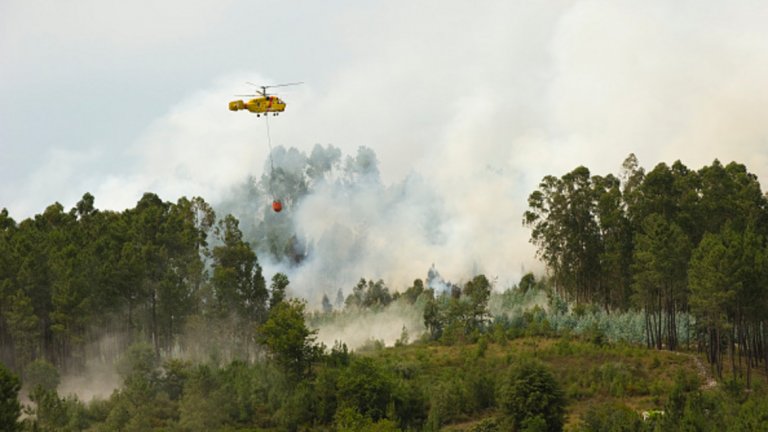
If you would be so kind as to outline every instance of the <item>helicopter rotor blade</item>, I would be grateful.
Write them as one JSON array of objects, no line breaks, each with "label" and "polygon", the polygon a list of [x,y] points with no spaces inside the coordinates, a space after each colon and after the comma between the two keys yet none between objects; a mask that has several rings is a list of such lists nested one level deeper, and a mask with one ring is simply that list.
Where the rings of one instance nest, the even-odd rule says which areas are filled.
[{"label": "helicopter rotor blade", "polygon": [[264,87],[268,88],[281,87],[304,84],[302,83],[304,82],[295,82],[291,83],[287,83],[274,85],[264,86]]},{"label": "helicopter rotor blade", "polygon": [[270,88],[290,86],[303,84],[303,82],[296,82],[271,85],[263,86],[265,85],[258,85],[254,83],[250,82],[244,82],[247,84],[258,88],[262,90],[257,90],[257,95],[253,95],[255,96],[260,95],[264,97],[268,97],[272,95],[267,93],[267,89]]}]

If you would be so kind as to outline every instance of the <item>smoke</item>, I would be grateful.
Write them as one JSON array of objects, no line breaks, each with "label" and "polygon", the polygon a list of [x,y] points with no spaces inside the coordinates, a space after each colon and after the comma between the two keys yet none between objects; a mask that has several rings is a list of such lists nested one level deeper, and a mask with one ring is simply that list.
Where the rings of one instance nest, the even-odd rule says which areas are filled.
[{"label": "smoke", "polygon": [[[402,291],[417,278],[427,278],[429,283],[445,283],[442,278],[460,283],[481,272],[498,281],[502,288],[510,286],[518,280],[525,268],[526,238],[518,238],[521,210],[512,200],[505,188],[511,188],[512,181],[506,173],[485,166],[449,191],[415,170],[401,181],[388,185],[381,180],[378,158],[373,149],[361,147],[352,155],[343,155],[337,147],[316,145],[309,155],[299,150],[276,147],[259,182],[246,184],[217,206],[220,213],[232,212],[241,219],[244,232],[256,247],[267,276],[279,270],[288,274],[293,295],[309,299],[311,306],[318,306],[322,294],[335,293],[339,288],[349,290],[360,278],[381,279],[394,291]],[[267,209],[273,196],[289,204],[283,212],[276,214]],[[463,194],[464,183],[480,181],[485,184],[485,189]],[[430,276],[426,271],[435,272],[436,266],[443,274]]]},{"label": "smoke", "polygon": [[88,402],[94,399],[108,399],[115,389],[119,387],[122,381],[115,368],[116,361],[123,353],[128,342],[128,338],[126,334],[118,332],[104,334],[92,343],[87,344],[84,350],[85,360],[84,368],[71,372],[63,374],[57,392],[63,396],[76,395],[81,401]]},{"label": "smoke", "polygon": [[[280,94],[290,105],[283,115],[269,120],[275,162],[286,185],[303,170],[312,173],[306,195],[291,189],[260,190],[261,198],[243,194],[240,215],[246,227],[283,217],[279,232],[296,233],[300,239],[298,253],[306,254],[300,266],[288,268],[294,294],[318,303],[322,293],[350,287],[361,277],[383,279],[392,290],[400,290],[435,264],[446,279],[460,283],[480,272],[498,280],[497,289],[508,287],[527,271],[541,271],[521,221],[527,197],[544,175],[561,174],[583,164],[597,174],[616,173],[627,154],[636,153],[645,168],[677,159],[695,169],[716,159],[741,161],[759,175],[765,175],[768,158],[763,122],[768,94],[759,84],[768,69],[768,50],[763,43],[765,7],[729,6],[725,11],[702,3],[635,2],[594,0],[533,5],[495,2],[434,16],[432,7],[422,6],[371,14],[369,8],[349,8],[343,18],[354,26],[340,40],[350,61],[340,63],[332,79],[308,83]],[[223,108],[234,83],[259,79],[258,74],[238,73],[219,79],[212,88],[185,101],[144,136],[140,149],[156,178],[151,184],[173,196],[199,194],[214,200],[250,174],[263,182],[268,149],[265,122],[247,114],[226,112]],[[260,200],[270,193],[299,197],[280,215],[270,214]],[[316,142],[329,142],[333,145],[311,149]],[[257,248],[266,239],[255,237]]]},{"label": "smoke", "polygon": [[414,305],[408,305],[401,302],[394,302],[382,311],[377,312],[365,310],[357,312],[346,311],[340,314],[333,315],[333,319],[317,324],[317,341],[331,347],[338,341],[345,343],[349,349],[354,350],[365,346],[373,341],[380,341],[387,346],[391,346],[402,337],[404,328],[409,341],[413,341],[419,338],[426,330],[423,321],[423,311]]},{"label": "smoke", "polygon": [[[405,31],[387,32],[386,40],[365,39],[377,53],[344,74],[323,101],[318,120],[307,119],[300,110],[297,121],[324,136],[335,136],[344,153],[355,154],[349,144],[358,142],[375,150],[380,159],[381,182],[341,190],[329,183],[317,189],[296,207],[296,228],[316,243],[312,257],[293,274],[295,284],[312,299],[325,284],[350,287],[359,276],[384,279],[392,289],[401,289],[435,263],[447,280],[462,281],[479,272],[498,279],[498,287],[509,287],[525,271],[542,269],[534,260],[528,230],[520,226],[527,196],[545,174],[561,175],[582,163],[598,174],[616,173],[627,154],[635,152],[646,167],[679,159],[695,170],[717,158],[742,162],[759,175],[767,175],[768,150],[762,118],[768,113],[768,91],[759,85],[768,70],[768,48],[761,42],[766,33],[761,24],[768,9],[755,3],[722,9],[711,4],[652,2],[638,8],[633,2],[586,1],[524,7],[491,5],[474,14],[485,14],[481,26],[458,39],[445,30],[453,17],[449,14],[430,22],[432,33],[415,43],[404,35],[425,22],[418,6],[397,25],[388,13],[375,23]],[[345,102],[354,105],[354,111],[334,119],[333,133],[315,124],[333,117],[325,108],[340,108]],[[418,56],[440,43],[452,46],[451,54]],[[405,85],[406,77],[421,76],[419,68],[436,72],[417,85]],[[301,142],[299,132],[285,134],[289,142]],[[362,81],[380,79],[375,87]],[[386,94],[390,90],[403,88],[409,91]],[[398,104],[401,97],[414,103]]]},{"label": "smoke", "polygon": [[553,70],[555,74],[549,90],[549,115],[562,148],[567,152],[586,151],[578,160],[591,168],[609,170],[631,150],[650,167],[661,161],[669,163],[677,159],[695,168],[711,163],[716,157],[724,161],[736,160],[744,163],[762,177],[766,176],[766,132],[759,119],[765,116],[768,91],[758,83],[768,70],[768,47],[762,43],[766,30],[760,24],[768,14],[768,8],[755,2],[745,2],[721,8],[714,2],[646,2],[642,8],[631,7],[630,2],[587,1],[575,3],[564,13],[552,40]]},{"label": "smoke", "polygon": [[99,399],[103,400],[109,398],[115,389],[119,388],[121,380],[115,369],[114,365],[95,361],[90,361],[85,365],[85,369],[75,374],[67,374],[62,377],[61,382],[57,390],[59,394],[63,396],[76,395],[78,399],[85,402],[89,402],[94,399]]}]

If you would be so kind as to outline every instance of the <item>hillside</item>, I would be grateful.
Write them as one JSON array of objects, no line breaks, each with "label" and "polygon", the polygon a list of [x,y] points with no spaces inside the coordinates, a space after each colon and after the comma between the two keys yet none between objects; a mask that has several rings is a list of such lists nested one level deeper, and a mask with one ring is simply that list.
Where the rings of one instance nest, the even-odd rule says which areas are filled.
[{"label": "hillside", "polygon": [[[294,375],[283,363],[261,362],[249,364],[238,361],[221,365],[170,360],[161,365],[152,362],[150,347],[133,346],[122,365],[125,381],[122,387],[106,400],[95,400],[85,403],[72,396],[58,397],[54,391],[36,390],[31,397],[40,404],[36,411],[41,430],[268,431],[299,430],[308,431],[355,430],[500,431],[509,428],[508,398],[509,378],[522,364],[538,364],[551,373],[565,400],[564,431],[607,430],[739,430],[764,430],[768,403],[764,374],[760,374],[752,390],[746,392],[738,382],[731,380],[708,386],[707,370],[700,370],[701,358],[692,353],[651,350],[622,344],[599,344],[582,338],[525,336],[505,341],[484,336],[477,342],[464,342],[448,346],[432,342],[386,347],[374,343],[351,354],[340,344],[319,357],[300,375]],[[657,414],[651,420],[641,421],[643,411]]]},{"label": "hillside", "polygon": [[[591,407],[616,403],[627,406],[639,414],[643,411],[662,410],[674,388],[682,383],[689,390],[700,389],[713,395],[720,390],[705,387],[707,376],[700,376],[695,354],[652,350],[624,345],[599,345],[579,339],[565,338],[524,337],[500,343],[490,342],[484,350],[479,343],[454,346],[426,345],[388,348],[361,354],[374,358],[393,371],[407,371],[422,387],[435,389],[447,384],[446,398],[455,398],[446,402],[446,407],[471,407],[482,392],[482,379],[488,379],[489,390],[500,384],[506,373],[522,361],[537,359],[552,371],[565,393],[567,401],[567,416],[565,430],[578,430],[582,420]],[[498,407],[491,404],[477,412],[464,412],[462,408],[446,412],[445,424],[441,430],[452,431],[473,430],[483,419],[503,417]]]}]

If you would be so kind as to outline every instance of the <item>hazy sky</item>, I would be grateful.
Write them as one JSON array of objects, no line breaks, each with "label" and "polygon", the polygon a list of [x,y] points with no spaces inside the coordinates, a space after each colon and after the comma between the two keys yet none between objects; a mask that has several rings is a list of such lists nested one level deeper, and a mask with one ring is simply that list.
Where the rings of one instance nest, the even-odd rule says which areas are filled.
[{"label": "hazy sky", "polygon": [[743,162],[764,181],[768,174],[768,3],[761,1],[479,1],[210,1],[0,0],[0,203],[17,219],[31,216],[57,200],[69,209],[86,191],[95,194],[97,208],[123,209],[134,205],[144,191],[158,192],[165,201],[199,194],[211,203],[250,173],[259,175],[266,156],[263,125],[251,115],[226,110],[232,95],[250,90],[243,82],[272,83],[302,81],[306,84],[279,92],[288,103],[287,112],[271,121],[273,144],[309,151],[315,143],[334,144],[347,154],[364,145],[376,151],[385,183],[394,184],[415,171],[439,191],[444,207],[454,215],[456,236],[476,240],[481,251],[512,247],[520,252],[497,263],[518,268],[532,260],[527,231],[520,226],[527,196],[546,173],[560,175],[582,163],[598,174],[617,173],[624,158],[633,151],[645,167],[678,159],[695,170],[715,159]]}]

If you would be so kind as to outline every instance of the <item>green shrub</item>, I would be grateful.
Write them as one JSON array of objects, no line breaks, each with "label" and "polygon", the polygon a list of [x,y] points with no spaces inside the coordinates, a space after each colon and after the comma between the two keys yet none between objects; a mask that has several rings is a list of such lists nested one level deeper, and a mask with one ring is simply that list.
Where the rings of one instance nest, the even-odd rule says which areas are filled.
[{"label": "green shrub", "polygon": [[21,429],[17,421],[20,415],[21,408],[18,398],[18,393],[21,386],[18,377],[8,369],[0,361],[0,425],[3,425],[10,432],[14,432]]},{"label": "green shrub", "polygon": [[565,420],[565,407],[566,403],[564,395],[553,375],[544,365],[536,361],[526,361],[512,369],[505,379],[500,389],[499,402],[502,411],[516,429],[520,429],[525,425],[530,430],[534,430],[541,424],[534,418],[539,417],[544,421],[545,426],[543,430],[551,432],[561,431]]},{"label": "green shrub", "polygon": [[399,427],[404,430],[421,430],[428,414],[428,403],[421,389],[413,383],[408,381],[400,381],[394,391],[394,413],[399,423]]},{"label": "green shrub", "polygon": [[739,407],[738,418],[732,426],[734,432],[760,431],[764,431],[768,430],[768,399],[756,397],[752,397]]},{"label": "green shrub", "polygon": [[30,400],[35,403],[34,416],[34,422],[33,430],[52,431],[79,431],[87,428],[86,413],[84,405],[75,397],[60,398],[54,389],[46,389],[39,384],[30,394]]},{"label": "green shrub", "polygon": [[656,369],[660,367],[661,366],[661,362],[658,356],[654,356],[650,366],[650,369]]},{"label": "green shrub", "polygon": [[585,432],[640,432],[644,429],[641,417],[630,408],[625,405],[618,403],[611,403],[590,407],[583,417],[579,430]]},{"label": "green shrub", "polygon": [[482,420],[468,429],[467,432],[500,432],[501,430],[499,424],[495,418],[487,418]]},{"label": "green shrub", "polygon": [[349,367],[342,371],[338,380],[338,387],[339,407],[352,408],[375,421],[386,416],[387,405],[390,403],[393,389],[393,384],[390,378],[372,359],[363,357],[354,357]]},{"label": "green shrub", "polygon": [[596,381],[600,383],[602,387],[606,389],[611,396],[618,397],[623,397],[632,379],[632,373],[627,365],[622,362],[609,362],[596,367],[593,372]]},{"label": "green shrub", "polygon": [[480,358],[484,357],[488,347],[489,341],[488,343],[488,338],[485,334],[479,338],[477,345],[476,351],[475,353],[478,358]]},{"label": "green shrub", "polygon": [[156,377],[158,362],[153,349],[149,344],[143,343],[137,343],[130,346],[123,356],[116,364],[116,369],[119,375],[125,380],[142,378],[148,381],[152,380]]},{"label": "green shrub", "polygon": [[433,430],[439,430],[441,425],[462,419],[468,407],[466,401],[466,389],[462,382],[456,377],[451,378],[453,379],[437,382],[431,389],[430,407],[427,421],[427,425]]},{"label": "green shrub", "polygon": [[467,371],[466,376],[467,400],[465,405],[468,413],[472,413],[484,410],[495,405],[495,382],[491,374],[479,368],[474,368],[470,371]]},{"label": "green shrub", "polygon": [[584,336],[588,341],[596,346],[601,347],[605,347],[608,343],[608,339],[604,330],[596,323],[594,323],[585,331]]},{"label": "green shrub", "polygon": [[24,373],[24,379],[25,383],[30,390],[40,387],[46,390],[55,390],[59,387],[60,379],[59,373],[54,365],[43,359],[37,359],[28,365]]}]

